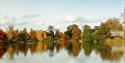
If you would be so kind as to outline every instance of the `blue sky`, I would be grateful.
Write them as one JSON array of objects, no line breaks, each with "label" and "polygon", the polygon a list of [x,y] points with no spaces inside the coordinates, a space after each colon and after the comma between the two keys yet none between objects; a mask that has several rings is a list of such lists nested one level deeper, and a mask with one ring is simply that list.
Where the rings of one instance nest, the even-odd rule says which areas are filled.
[{"label": "blue sky", "polygon": [[[123,12],[123,10],[125,2],[124,0],[0,0],[0,20],[2,24],[11,24],[32,23],[37,23],[41,24],[48,25],[50,24],[58,27],[58,28],[62,27],[66,24],[71,24],[73,20],[77,20],[77,18],[81,18],[83,21],[82,23],[85,24],[87,24],[93,25],[93,26],[98,24],[99,20],[102,20],[106,18],[117,17],[118,17],[121,15],[119,14]],[[92,24],[91,23],[92,20],[95,22]],[[83,20],[88,20],[88,22],[86,21]],[[78,23],[80,22],[75,22]],[[28,26],[23,26],[26,27]]]}]

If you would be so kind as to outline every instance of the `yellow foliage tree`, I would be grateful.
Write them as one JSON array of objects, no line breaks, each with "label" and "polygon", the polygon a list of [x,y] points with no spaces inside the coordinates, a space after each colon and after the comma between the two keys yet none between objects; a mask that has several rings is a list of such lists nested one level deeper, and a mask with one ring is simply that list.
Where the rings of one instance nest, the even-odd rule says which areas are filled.
[{"label": "yellow foliage tree", "polygon": [[9,29],[6,34],[7,34],[8,39],[12,39],[14,37],[14,33],[13,26],[9,26]]},{"label": "yellow foliage tree", "polygon": [[41,31],[37,31],[36,33],[36,37],[38,41],[43,41],[42,32]]},{"label": "yellow foliage tree", "polygon": [[42,31],[38,31],[37,30],[36,35],[37,40],[43,42],[43,40],[47,38],[47,33]]},{"label": "yellow foliage tree", "polygon": [[111,30],[120,30],[120,32],[123,28],[122,23],[121,25],[118,19],[116,19],[111,18],[107,20],[106,23],[107,25],[108,23],[108,27],[109,26]]}]

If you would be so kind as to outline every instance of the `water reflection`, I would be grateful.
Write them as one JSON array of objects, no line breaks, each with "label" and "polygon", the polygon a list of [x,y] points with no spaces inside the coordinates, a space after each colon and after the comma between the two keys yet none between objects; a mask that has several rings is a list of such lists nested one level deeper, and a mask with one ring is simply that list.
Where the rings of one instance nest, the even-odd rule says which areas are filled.
[{"label": "water reflection", "polygon": [[[81,43],[76,40],[68,42],[68,45],[66,46],[60,46],[63,45],[59,42],[51,42],[50,44],[45,42],[31,42],[33,43],[25,42],[9,43],[9,45],[7,45],[4,43],[0,43],[0,59],[3,60],[2,56],[3,58],[6,54],[10,59],[16,59],[15,55],[16,57],[16,55],[19,56],[20,56],[20,53],[24,55],[26,57],[22,57],[24,58],[27,57],[28,53],[30,52],[31,55],[29,56],[38,54],[42,55],[46,54],[50,57],[52,58],[56,56],[57,55],[62,52],[62,50],[68,51],[67,52],[66,54],[64,53],[62,53],[62,55],[61,54],[60,59],[64,59],[62,58],[67,56],[66,55],[71,56],[70,57],[72,61],[74,57],[75,58],[76,58],[80,56],[81,57],[85,55],[86,57],[87,59],[87,57],[91,56],[93,52],[97,54],[94,56],[98,56],[99,55],[102,60],[115,61],[120,61],[124,56],[124,54],[125,52],[120,50],[121,51],[112,51],[112,47],[110,47],[106,45],[99,45],[94,48],[93,49],[92,45],[86,45],[88,44],[83,45],[79,44]],[[80,58],[82,60],[86,58],[84,58]],[[95,58],[93,59],[97,60],[99,59]],[[80,55],[82,51],[82,53],[84,54]],[[64,54],[65,54],[65,56],[63,56]],[[34,58],[33,56],[32,59]],[[47,57],[46,59],[48,59]],[[22,60],[24,59],[20,59]]]}]

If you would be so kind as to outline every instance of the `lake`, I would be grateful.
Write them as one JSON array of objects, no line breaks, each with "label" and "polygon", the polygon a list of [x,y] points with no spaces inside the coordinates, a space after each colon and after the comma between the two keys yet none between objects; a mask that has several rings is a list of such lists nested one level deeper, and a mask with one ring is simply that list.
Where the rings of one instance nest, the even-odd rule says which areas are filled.
[{"label": "lake", "polygon": [[97,63],[125,63],[125,51],[113,51],[113,52],[109,49],[108,48],[103,46],[104,47],[100,47],[96,49],[92,49],[85,47],[84,48],[80,47],[74,50],[73,48],[72,50],[73,46],[71,49],[63,48],[59,47],[61,48],[54,47],[53,49],[47,49],[44,45],[43,47],[43,43],[39,43],[35,44],[12,44],[5,47],[6,46],[1,46],[0,49],[0,63],[94,63],[92,62]]}]

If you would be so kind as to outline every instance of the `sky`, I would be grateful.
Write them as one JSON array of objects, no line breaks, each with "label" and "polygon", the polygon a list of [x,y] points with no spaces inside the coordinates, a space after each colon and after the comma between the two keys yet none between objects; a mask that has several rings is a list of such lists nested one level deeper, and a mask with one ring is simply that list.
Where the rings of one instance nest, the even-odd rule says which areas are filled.
[{"label": "sky", "polygon": [[123,9],[125,6],[125,1],[123,0],[0,0],[0,23],[1,23],[3,28],[6,29],[7,27],[7,25],[11,24],[15,26],[15,28],[20,28],[20,29],[24,27],[38,29],[46,29],[48,25],[52,25],[56,28],[60,29],[60,28],[64,30],[66,27],[66,26],[74,23],[80,25],[78,26],[83,26],[85,24],[89,24],[87,25],[94,26],[99,25],[100,22],[104,21],[104,19],[110,18],[119,17],[122,12],[123,14]]}]

